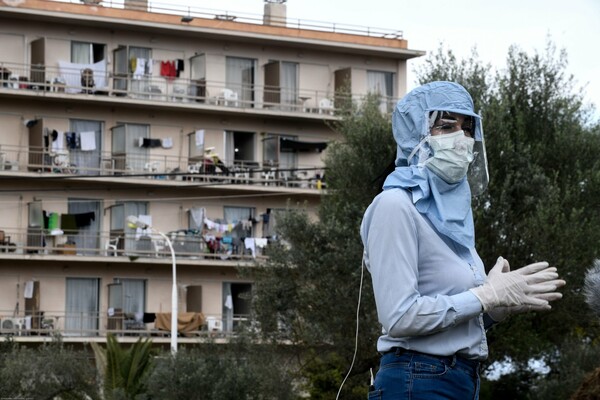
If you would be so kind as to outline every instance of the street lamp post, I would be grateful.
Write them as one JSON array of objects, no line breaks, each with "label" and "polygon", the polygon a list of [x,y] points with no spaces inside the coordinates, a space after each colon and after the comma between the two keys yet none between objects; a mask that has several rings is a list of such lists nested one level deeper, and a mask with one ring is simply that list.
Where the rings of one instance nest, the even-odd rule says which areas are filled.
[{"label": "street lamp post", "polygon": [[128,225],[133,228],[150,229],[162,237],[166,242],[170,250],[172,261],[172,288],[171,333],[171,350],[172,354],[176,354],[178,343],[177,344],[178,335],[177,337],[178,307],[177,285],[176,274],[176,260],[175,253],[170,240],[167,235],[160,231],[143,222],[138,218],[134,216],[129,216],[127,219]]}]

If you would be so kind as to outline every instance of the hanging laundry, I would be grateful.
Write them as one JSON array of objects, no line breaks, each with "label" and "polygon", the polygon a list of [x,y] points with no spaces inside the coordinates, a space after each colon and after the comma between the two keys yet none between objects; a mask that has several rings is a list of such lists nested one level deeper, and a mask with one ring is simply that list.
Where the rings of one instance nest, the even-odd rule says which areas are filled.
[{"label": "hanging laundry", "polygon": [[165,138],[161,139],[161,144],[162,148],[169,149],[173,147],[173,139],[171,138]]},{"label": "hanging laundry", "polygon": [[204,220],[205,210],[205,208],[198,207],[194,207],[190,209],[190,213],[194,222],[197,227],[201,227]]},{"label": "hanging laundry", "polygon": [[153,73],[153,66],[154,60],[152,59],[148,59],[146,65],[146,71],[145,71],[147,75],[152,75]]},{"label": "hanging laundry", "polygon": [[24,293],[24,298],[26,299],[30,299],[33,297],[34,285],[34,281],[27,281],[25,282]]},{"label": "hanging laundry", "polygon": [[82,132],[78,135],[80,135],[81,145],[81,150],[84,151],[91,151],[96,150],[96,133],[93,131],[88,131],[86,132]]},{"label": "hanging laundry", "polygon": [[80,135],[79,135],[75,132],[65,132],[65,136],[66,144],[68,149],[80,149],[81,147]]},{"label": "hanging laundry", "polygon": [[133,71],[133,79],[140,79],[144,76],[146,68],[146,64],[147,60],[143,58],[137,58],[137,60],[135,68]]},{"label": "hanging laundry", "polygon": [[[52,135],[53,139],[51,147],[51,150],[55,152],[64,150],[64,133],[59,131],[53,130]],[[56,132],[56,138],[54,138],[55,134]]]},{"label": "hanging laundry", "polygon": [[268,244],[267,238],[255,238],[255,243],[256,247],[263,248],[267,246],[267,242]]},{"label": "hanging laundry", "polygon": [[95,220],[95,212],[92,211],[92,212],[73,214],[77,228],[81,228],[83,227],[90,226],[91,222]]},{"label": "hanging laundry", "polygon": [[176,77],[180,77],[180,74],[183,70],[184,72],[184,60],[182,59],[177,59],[176,62]]},{"label": "hanging laundry", "polygon": [[256,256],[256,251],[255,242],[254,238],[246,238],[245,237],[244,242],[245,249],[250,249],[253,257],[254,259]]},{"label": "hanging laundry", "polygon": [[174,61],[162,61],[161,64],[161,76],[171,79],[175,78],[177,75],[176,62]]},{"label": "hanging laundry", "polygon": [[147,148],[155,148],[160,147],[162,146],[162,142],[161,139],[157,139],[143,138],[142,143],[140,147]]},{"label": "hanging laundry", "polygon": [[130,60],[130,72],[132,73],[136,70],[137,66],[137,58],[133,57]]},{"label": "hanging laundry", "polygon": [[68,234],[74,234],[78,232],[77,223],[75,217],[75,215],[71,214],[61,214],[61,216],[60,225],[63,231],[67,231]]}]

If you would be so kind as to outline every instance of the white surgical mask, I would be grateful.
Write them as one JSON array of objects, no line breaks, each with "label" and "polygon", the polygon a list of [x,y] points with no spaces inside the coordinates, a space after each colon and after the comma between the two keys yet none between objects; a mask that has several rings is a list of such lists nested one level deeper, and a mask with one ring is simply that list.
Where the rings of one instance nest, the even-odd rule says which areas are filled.
[{"label": "white surgical mask", "polygon": [[461,130],[453,133],[431,136],[428,138],[429,144],[433,152],[433,156],[427,160],[425,165],[433,172],[447,183],[456,183],[462,180],[466,175],[470,164],[473,160],[473,153],[474,139],[465,136],[463,131]]}]

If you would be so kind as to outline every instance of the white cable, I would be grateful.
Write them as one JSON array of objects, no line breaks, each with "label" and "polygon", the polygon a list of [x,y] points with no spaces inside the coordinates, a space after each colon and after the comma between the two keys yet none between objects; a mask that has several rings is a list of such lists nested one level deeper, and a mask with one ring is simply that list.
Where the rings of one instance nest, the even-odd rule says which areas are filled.
[{"label": "white cable", "polygon": [[363,258],[361,268],[361,275],[359,287],[359,292],[357,308],[356,313],[356,324],[355,341],[355,345],[354,352],[351,364],[349,369],[339,388],[338,392],[336,396],[336,400],[338,400],[343,387],[351,372],[356,358],[358,347],[359,322],[359,314],[362,292],[362,288],[364,273],[365,265],[364,260],[364,256]]}]

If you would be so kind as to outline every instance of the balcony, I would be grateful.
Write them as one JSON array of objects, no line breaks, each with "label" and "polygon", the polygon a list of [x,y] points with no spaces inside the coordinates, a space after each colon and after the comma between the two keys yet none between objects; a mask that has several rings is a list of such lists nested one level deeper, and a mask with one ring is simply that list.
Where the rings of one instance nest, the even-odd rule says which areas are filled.
[{"label": "balcony", "polygon": [[[48,100],[53,99],[62,101],[66,99],[115,104],[131,104],[164,106],[210,112],[243,113],[247,115],[267,115],[332,120],[339,119],[336,115],[342,105],[362,101],[367,94],[344,95],[327,91],[256,85],[257,84],[232,86],[222,82],[203,79],[195,80],[180,78],[168,79],[158,76],[115,75],[102,68],[96,70],[86,69],[82,70],[56,66],[8,63],[0,61],[0,94],[43,97]],[[398,99],[384,96],[381,100],[382,104],[382,112],[390,112]]]},{"label": "balcony", "polygon": [[[224,112],[243,112],[247,114],[281,114],[323,119],[335,119],[334,115],[336,111],[332,94],[325,91],[313,90],[290,89],[257,85],[232,87],[224,82],[178,78],[170,80],[159,76],[136,76],[130,75],[116,76],[105,71],[84,71],[49,66],[6,63],[0,61],[0,93],[5,94],[42,96],[48,99],[53,98],[64,100],[67,98],[108,103],[153,104],[163,106],[167,105],[183,109],[188,108]],[[278,99],[288,99],[283,102]]]},{"label": "balcony", "polygon": [[239,187],[268,189],[273,187],[296,189],[305,189],[315,193],[323,187],[324,167],[314,165],[300,165],[292,168],[279,166],[271,161],[265,162],[237,160],[231,165],[227,165],[214,155],[207,153],[200,157],[186,157],[163,155],[132,155],[122,154],[118,155],[108,152],[83,152],[71,153],[67,150],[53,151],[34,146],[29,147],[5,145],[0,145],[0,176],[44,177],[92,179],[100,177],[112,178],[114,182],[148,183],[186,186],[202,184],[203,186],[218,185],[234,185]]},{"label": "balcony", "polygon": [[[140,233],[119,231],[101,232],[82,231],[78,232],[58,229],[47,229],[39,227],[32,227],[24,229],[0,229],[0,259],[23,259],[48,260],[59,259],[77,261],[127,263],[143,258],[143,264],[163,264],[171,263],[171,252],[164,238],[156,233]],[[250,264],[266,260],[271,239],[263,238],[238,238],[225,235],[221,236],[202,232],[198,230],[184,228],[165,233],[171,242],[178,264],[198,265],[198,260],[203,260],[206,264],[226,266],[228,261],[234,267],[241,262]],[[257,244],[249,247],[245,244],[250,240]]]},{"label": "balcony", "polygon": [[[151,312],[139,313],[128,313],[110,308],[99,312],[36,311],[26,311],[17,315],[11,310],[4,309],[0,310],[0,340],[10,337],[17,341],[26,342],[34,342],[49,341],[55,336],[60,335],[65,342],[87,342],[91,340],[104,342],[108,334],[119,336],[119,342],[133,342],[142,337],[151,338],[154,343],[170,343],[170,313]],[[207,315],[196,312],[179,312],[180,327],[178,333],[178,343],[197,343],[207,339],[217,340],[231,338],[245,325],[251,324],[249,315],[243,314],[224,315],[220,314],[213,314]]]}]

